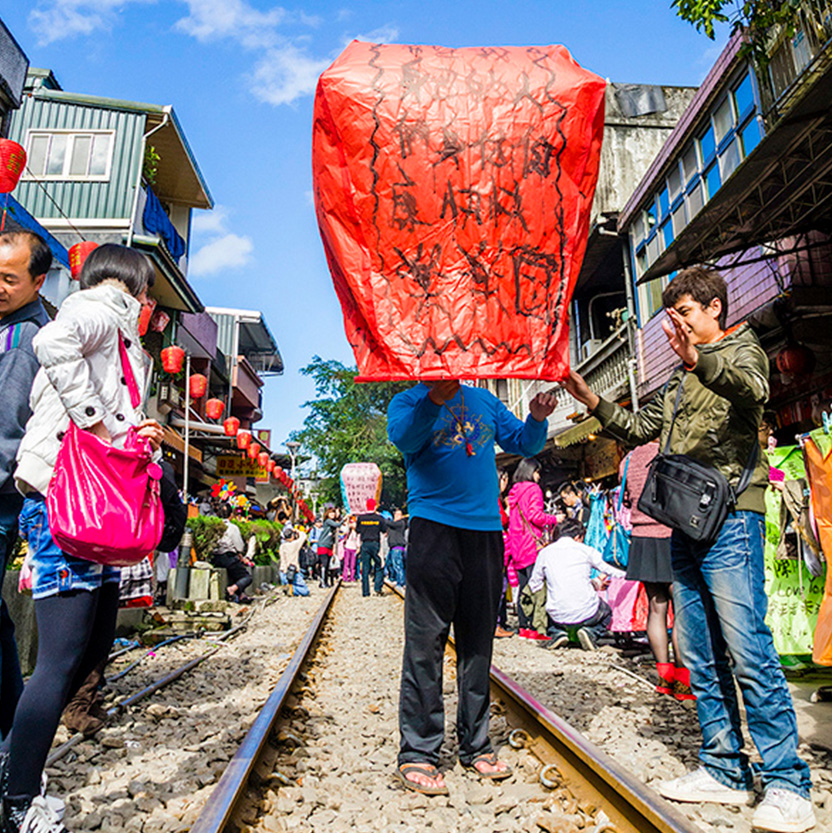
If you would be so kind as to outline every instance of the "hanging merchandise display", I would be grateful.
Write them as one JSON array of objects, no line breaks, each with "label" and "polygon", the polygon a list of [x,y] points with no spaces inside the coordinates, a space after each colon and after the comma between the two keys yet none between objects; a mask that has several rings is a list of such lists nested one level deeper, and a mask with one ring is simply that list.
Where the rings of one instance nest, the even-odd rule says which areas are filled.
[{"label": "hanging merchandise display", "polygon": [[202,374],[197,373],[191,375],[189,379],[189,391],[191,399],[199,399],[206,394],[208,381],[206,377]]},{"label": "hanging merchandise display", "polygon": [[207,416],[211,419],[219,419],[222,415],[224,411],[224,403],[222,400],[215,398],[209,398],[205,404],[205,411]]},{"label": "hanging merchandise display", "polygon": [[819,541],[827,562],[826,578],[823,597],[814,634],[813,647],[813,662],[825,665],[832,665],[832,435],[826,432],[825,427],[811,432],[804,445],[804,456],[810,485],[812,506]]},{"label": "hanging merchandise display", "polygon": [[317,218],[329,267],[343,311],[347,336],[358,362],[359,380],[493,378],[563,379],[568,370],[568,307],[586,247],[604,125],[605,80],[580,67],[563,46],[449,49],[442,47],[353,42],[320,77],[315,98],[313,132],[313,181]]},{"label": "hanging merchandise display", "polygon": [[185,352],[183,348],[174,345],[161,350],[161,357],[163,369],[166,373],[173,375],[179,373],[182,369],[185,357]]},{"label": "hanging merchandise display", "polygon": [[378,503],[381,494],[382,484],[382,473],[377,464],[369,462],[363,463],[349,463],[342,468],[340,475],[341,490],[344,507],[348,514],[360,514],[366,511],[367,499],[373,499]]},{"label": "hanging merchandise display", "polygon": [[150,329],[159,333],[164,332],[171,320],[170,315],[161,309],[156,309],[153,314],[150,321]]},{"label": "hanging merchandise display", "polygon": [[70,247],[68,251],[71,277],[74,280],[78,280],[84,264],[90,252],[97,248],[98,244],[92,241],[82,241]]},{"label": "hanging merchandise display", "polygon": [[795,498],[802,503],[806,482],[806,472],[800,447],[783,445],[767,452],[769,465],[783,474],[782,489],[768,487],[766,494],[765,587],[768,600],[768,610],[766,621],[772,633],[776,650],[781,655],[808,655],[812,653],[815,627],[823,595],[823,578],[813,575],[821,566],[788,513],[784,517],[783,508]]},{"label": "hanging merchandise display", "polygon": [[250,431],[244,429],[238,431],[236,436],[237,438],[237,445],[239,449],[247,449],[250,444],[252,439],[252,435]]}]

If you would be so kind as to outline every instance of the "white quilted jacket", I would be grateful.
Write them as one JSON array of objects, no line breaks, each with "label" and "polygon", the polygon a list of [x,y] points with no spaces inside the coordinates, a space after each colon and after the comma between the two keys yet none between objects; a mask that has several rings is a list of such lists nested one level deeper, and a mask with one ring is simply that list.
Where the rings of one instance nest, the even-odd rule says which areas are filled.
[{"label": "white quilted jacket", "polygon": [[139,339],[138,320],[141,304],[117,283],[106,282],[89,289],[75,292],[64,301],[55,319],[40,329],[32,344],[41,367],[35,378],[30,398],[32,413],[18,451],[15,477],[18,490],[25,494],[34,491],[46,494],[62,439],[71,419],[80,429],[88,428],[103,420],[116,446],[123,445],[129,426],[138,424],[143,418],[141,407],[133,409],[119,358],[118,335],[121,331],[139,391],[144,391],[147,373],[146,358]]}]

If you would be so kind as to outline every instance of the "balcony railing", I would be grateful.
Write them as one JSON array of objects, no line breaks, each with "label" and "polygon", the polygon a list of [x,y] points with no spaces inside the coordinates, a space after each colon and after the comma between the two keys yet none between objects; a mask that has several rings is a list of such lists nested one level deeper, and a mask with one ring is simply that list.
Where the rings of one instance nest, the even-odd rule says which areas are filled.
[{"label": "balcony railing", "polygon": [[832,3],[827,0],[801,2],[798,14],[798,21],[795,33],[790,37],[782,27],[775,28],[769,35],[766,51],[769,61],[766,72],[761,79],[761,94],[767,121],[770,125],[779,120],[791,107],[800,94],[827,70],[832,62]]},{"label": "balcony railing", "polygon": [[[573,366],[574,370],[584,377],[591,389],[600,396],[614,401],[628,395],[629,385],[629,368],[632,356],[633,330],[634,322],[631,320],[626,322],[609,337],[585,360]],[[541,390],[552,392],[556,395],[558,402],[556,409],[549,418],[549,437],[559,433],[572,425],[570,417],[579,412],[583,412],[583,407],[564,390],[558,387],[553,388],[547,383],[541,383],[531,396]]]}]

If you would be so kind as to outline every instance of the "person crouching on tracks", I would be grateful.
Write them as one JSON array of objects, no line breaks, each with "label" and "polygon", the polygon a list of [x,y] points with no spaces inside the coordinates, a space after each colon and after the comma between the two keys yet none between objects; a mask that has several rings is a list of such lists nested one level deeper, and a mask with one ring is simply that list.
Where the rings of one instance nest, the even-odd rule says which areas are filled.
[{"label": "person crouching on tracks", "polygon": [[457,721],[460,762],[483,778],[502,779],[512,774],[509,766],[497,758],[489,738],[489,671],[503,575],[503,543],[494,442],[510,453],[529,457],[541,451],[547,435],[547,418],[556,404],[555,396],[539,394],[530,403],[530,414],[524,423],[515,417],[498,398],[482,388],[463,386],[456,380],[418,384],[393,398],[388,409],[388,436],[406,458],[410,528],[406,569],[405,638],[399,709],[400,747],[397,776],[405,788],[431,795],[449,792],[437,766],[444,733],[444,709],[442,695],[443,655],[451,624],[455,633],[459,686]]},{"label": "person crouching on tracks", "polygon": [[[728,515],[714,543],[700,543],[676,528],[671,537],[674,605],[681,657],[688,669],[703,737],[699,769],[659,785],[658,791],[667,798],[679,801],[743,804],[752,802],[753,773],[745,752],[734,679],[739,683],[746,709],[749,731],[762,759],[754,768],[761,776],[765,797],[755,810],[752,826],[763,830],[801,833],[815,825],[809,766],[797,755],[798,733],[794,708],[766,619],[763,553],[768,466],[758,457],[749,486],[739,494],[735,511]],[[564,385],[569,393],[589,408],[609,432],[628,444],[641,444],[660,437],[672,454],[685,454],[713,467],[736,488],[742,472],[754,458],[764,406],[769,396],[769,359],[747,322],[727,330],[728,297],[725,282],[717,272],[694,267],[682,270],[664,290],[662,301],[670,319],[662,324],[670,346],[682,361],[663,392],[635,414],[597,396],[574,370]]]},{"label": "person crouching on tracks", "polygon": [[89,674],[108,653],[113,640],[119,596],[119,569],[68,555],[58,548],[51,535],[45,497],[65,432],[71,419],[79,429],[87,430],[118,447],[123,447],[131,426],[137,426],[139,435],[146,437],[158,458],[163,432],[157,421],[143,420],[140,408],[133,405],[119,355],[120,334],[139,391],[143,391],[146,369],[138,332],[138,318],[155,273],[149,258],[134,250],[108,243],[90,253],[80,275],[81,290],[65,299],[55,321],[45,324],[32,343],[41,365],[31,392],[32,413],[17,455],[16,486],[25,496],[21,517],[21,532],[27,538],[32,560],[32,590],[39,637],[36,667],[23,692],[0,761],[3,833],[26,831],[61,833],[65,830],[53,803],[42,795],[41,776],[64,706]]},{"label": "person crouching on tracks", "polygon": [[612,616],[612,609],[597,593],[605,586],[602,579],[590,577],[593,567],[602,574],[624,577],[624,571],[605,563],[600,552],[584,544],[585,528],[578,520],[569,517],[559,527],[558,540],[540,550],[528,583],[529,592],[535,593],[546,585],[546,609],[549,619],[548,634],[552,641],[543,647],[555,649],[567,646],[570,640],[569,631],[574,631],[583,650],[595,650],[599,639],[606,636]]}]

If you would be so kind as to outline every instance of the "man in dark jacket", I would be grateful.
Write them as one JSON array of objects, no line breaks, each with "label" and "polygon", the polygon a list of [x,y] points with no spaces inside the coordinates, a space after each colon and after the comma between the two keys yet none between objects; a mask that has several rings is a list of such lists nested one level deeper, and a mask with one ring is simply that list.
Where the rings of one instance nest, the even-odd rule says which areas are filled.
[{"label": "man in dark jacket", "polygon": [[393,520],[387,522],[388,543],[389,549],[387,568],[389,579],[400,587],[405,586],[405,555],[407,528],[407,520],[401,510],[397,508],[394,512]]},{"label": "man in dark jacket", "polygon": [[[755,829],[801,833],[814,825],[809,768],[797,755],[798,733],[793,705],[765,619],[768,604],[764,589],[763,540],[767,467],[759,455],[750,485],[741,493],[714,544],[699,543],[677,530],[672,537],[673,594],[682,659],[689,668],[703,737],[699,770],[660,785],[659,792],[672,800],[734,804],[751,802],[753,777],[744,748],[734,676],[742,691],[749,730],[763,762],[757,766],[766,795],[752,818]],[[670,454],[685,454],[720,471],[735,489],[745,466],[754,459],[760,423],[769,392],[767,356],[747,322],[726,331],[727,289],[719,273],[695,267],[680,272],[663,292],[663,303],[670,320],[662,323],[670,345],[682,361],[663,393],[636,414],[594,394],[580,376],[573,372],[564,387],[588,407],[611,434],[634,446],[660,437],[663,449],[670,433]],[[675,423],[670,429],[679,385],[683,389]],[[733,675],[727,652],[734,660]]]},{"label": "man in dark jacket", "polygon": [[[31,412],[28,399],[39,364],[32,349],[32,339],[49,318],[38,296],[52,261],[51,252],[42,237],[30,232],[0,232],[0,399],[3,405],[0,415],[0,570],[0,591],[5,573],[7,560],[17,538],[18,517],[24,498],[16,491],[13,475],[17,451]],[[4,603],[0,602],[0,733],[4,738],[10,728],[18,699],[23,686],[17,655],[13,624]]]},{"label": "man in dark jacket", "polygon": [[361,568],[362,588],[362,596],[370,596],[369,580],[371,571],[374,576],[374,590],[377,595],[383,595],[383,573],[381,560],[379,556],[380,542],[380,536],[388,531],[387,520],[376,511],[376,500],[371,498],[367,500],[367,512],[357,517],[356,530],[361,539],[361,547],[359,556]]}]

